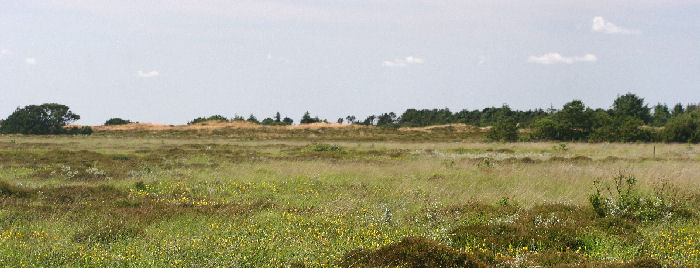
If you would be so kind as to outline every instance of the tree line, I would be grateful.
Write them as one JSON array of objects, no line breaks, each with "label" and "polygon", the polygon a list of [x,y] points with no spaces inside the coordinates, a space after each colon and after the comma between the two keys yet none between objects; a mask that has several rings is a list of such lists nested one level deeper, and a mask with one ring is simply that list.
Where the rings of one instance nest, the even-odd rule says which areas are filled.
[{"label": "tree line", "polygon": [[[355,124],[388,128],[411,127],[420,127],[449,124],[464,124],[483,127],[491,127],[486,136],[491,141],[514,141],[547,140],[570,141],[611,142],[659,141],[672,142],[700,142],[700,109],[697,104],[683,105],[679,103],[670,108],[665,104],[658,104],[651,107],[640,96],[629,93],[616,97],[610,109],[592,108],[586,106],[581,100],[574,100],[566,104],[560,109],[550,108],[546,110],[540,109],[521,111],[512,109],[506,105],[475,110],[464,109],[454,113],[448,109],[408,109],[399,115],[393,112],[370,115],[362,120],[353,115],[337,119],[337,123]],[[4,120],[0,120],[0,133],[43,134],[90,134],[93,130],[89,127],[77,127],[65,128],[66,125],[78,120],[80,116],[70,111],[69,106],[53,103],[38,105],[30,105],[17,109]],[[227,122],[244,121],[256,124],[271,126],[294,125],[294,120],[277,112],[274,116],[259,120],[252,114],[247,118],[237,115],[231,118],[220,115],[195,118],[187,123],[195,124],[207,121],[220,121]],[[307,110],[298,123],[305,124],[329,121],[313,116]],[[132,121],[119,118],[110,118],[104,125],[117,125],[133,123]]]}]

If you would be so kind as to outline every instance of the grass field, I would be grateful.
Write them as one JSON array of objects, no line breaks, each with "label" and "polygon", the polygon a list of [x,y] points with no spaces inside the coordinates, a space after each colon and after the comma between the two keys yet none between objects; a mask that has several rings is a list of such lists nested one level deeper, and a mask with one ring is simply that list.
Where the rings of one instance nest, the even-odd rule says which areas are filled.
[{"label": "grass field", "polygon": [[97,133],[91,137],[48,136],[0,136],[0,265],[9,267],[92,266],[126,267],[163,266],[207,267],[354,266],[503,266],[507,267],[568,265],[649,267],[700,265],[700,191],[700,146],[687,144],[483,143],[465,137],[445,138],[449,135],[397,134],[386,133],[381,139],[310,133],[256,139],[251,131],[243,138],[225,133],[218,135]]}]

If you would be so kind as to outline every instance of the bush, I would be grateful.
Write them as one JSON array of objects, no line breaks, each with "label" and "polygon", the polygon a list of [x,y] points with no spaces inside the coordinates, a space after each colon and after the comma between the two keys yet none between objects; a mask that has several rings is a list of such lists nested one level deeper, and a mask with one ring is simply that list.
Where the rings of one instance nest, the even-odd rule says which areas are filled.
[{"label": "bush", "polygon": [[72,135],[91,135],[93,132],[92,128],[90,126],[74,127],[71,127],[66,130],[66,133]]},{"label": "bush", "polygon": [[488,131],[486,135],[487,139],[492,141],[509,142],[513,142],[518,140],[518,128],[516,123],[514,119],[509,117],[504,117],[499,119],[493,127]]},{"label": "bush", "polygon": [[684,113],[668,121],[662,133],[662,137],[665,142],[687,142],[696,143],[700,142],[700,114],[696,113]]},{"label": "bush", "polygon": [[127,120],[119,118],[110,118],[112,119],[108,119],[104,124],[105,125],[123,125],[133,123],[129,120]]},{"label": "bush", "polygon": [[196,118],[189,122],[187,123],[189,124],[187,125],[200,123],[208,121],[222,121],[226,122],[230,121],[225,117],[220,115],[212,115],[214,116],[204,117],[200,117]]},{"label": "bush", "polygon": [[317,143],[306,147],[305,149],[306,151],[323,152],[339,152],[343,150],[343,148],[338,145],[332,144]]},{"label": "bush", "polygon": [[599,217],[619,217],[644,221],[653,221],[674,216],[684,217],[693,216],[680,204],[667,198],[663,192],[658,192],[654,195],[642,195],[636,187],[637,181],[636,177],[621,172],[616,176],[612,178],[610,183],[602,182],[599,178],[594,181],[595,192],[589,195],[589,202],[596,213]]}]

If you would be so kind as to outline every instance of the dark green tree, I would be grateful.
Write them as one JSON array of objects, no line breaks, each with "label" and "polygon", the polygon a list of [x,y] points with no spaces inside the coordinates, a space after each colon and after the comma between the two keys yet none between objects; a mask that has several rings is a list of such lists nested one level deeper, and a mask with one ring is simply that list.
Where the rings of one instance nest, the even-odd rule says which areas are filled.
[{"label": "dark green tree", "polygon": [[653,113],[651,122],[653,126],[655,126],[659,127],[665,125],[667,121],[671,118],[671,114],[667,105],[659,103],[660,104],[655,105],[654,107],[654,111]]},{"label": "dark green tree", "polygon": [[391,112],[389,113],[384,113],[378,116],[377,119],[376,125],[378,126],[387,127],[392,127],[396,125],[397,121],[397,117],[395,113]]},{"label": "dark green tree", "polygon": [[700,142],[700,113],[683,113],[669,120],[662,133],[663,140],[667,142],[690,142],[695,143]]},{"label": "dark green tree", "polygon": [[644,103],[644,99],[637,96],[631,93],[626,94],[618,97],[614,100],[613,107],[612,111],[614,116],[622,117],[629,116],[641,119],[645,123],[649,123],[651,119],[650,108]]},{"label": "dark green tree", "polygon": [[674,117],[678,116],[684,113],[685,110],[684,109],[683,105],[680,103],[676,103],[678,104],[675,104],[671,113],[671,116]]},{"label": "dark green tree", "polygon": [[9,116],[5,119],[0,127],[0,133],[38,134],[62,134],[66,133],[65,125],[80,119],[79,115],[73,113],[68,106],[55,103],[47,103],[40,105],[29,105],[22,108],[18,108]]},{"label": "dark green tree", "polygon": [[353,115],[350,115],[346,117],[347,123],[350,124],[354,124],[356,119],[357,118]]},{"label": "dark green tree", "polygon": [[292,125],[294,121],[294,120],[288,117],[286,117],[281,121],[286,125]]},{"label": "dark green tree", "polygon": [[513,142],[518,140],[518,128],[517,124],[513,118],[508,116],[501,116],[487,133],[486,138],[492,141],[509,142]]},{"label": "dark green tree", "polygon": [[258,119],[252,114],[250,114],[250,115],[246,121],[253,123],[258,124],[260,123]]},{"label": "dark green tree", "polygon": [[321,122],[321,121],[317,116],[315,117],[311,117],[309,111],[305,112],[300,121],[300,124],[304,124],[315,123]]}]

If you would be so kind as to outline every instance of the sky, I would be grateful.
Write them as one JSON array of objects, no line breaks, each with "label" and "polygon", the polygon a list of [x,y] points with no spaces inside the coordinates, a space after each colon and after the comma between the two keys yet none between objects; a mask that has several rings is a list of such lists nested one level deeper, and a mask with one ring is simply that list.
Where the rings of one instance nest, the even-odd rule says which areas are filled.
[{"label": "sky", "polygon": [[575,98],[594,108],[609,108],[616,96],[631,92],[644,98],[650,104],[700,103],[700,0],[655,1],[647,0],[507,0],[97,0],[0,0],[0,117],[5,118],[18,107],[49,102],[65,104],[82,117],[78,124],[97,125],[114,116],[134,121],[181,125],[196,117],[210,115],[271,117],[277,111],[298,121],[305,111],[331,121],[351,114],[363,119],[367,115],[393,111],[399,113],[409,108],[481,109],[506,104],[515,109],[559,107]]}]

